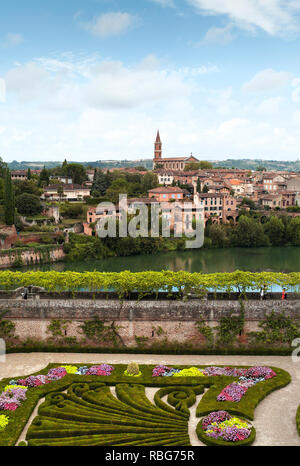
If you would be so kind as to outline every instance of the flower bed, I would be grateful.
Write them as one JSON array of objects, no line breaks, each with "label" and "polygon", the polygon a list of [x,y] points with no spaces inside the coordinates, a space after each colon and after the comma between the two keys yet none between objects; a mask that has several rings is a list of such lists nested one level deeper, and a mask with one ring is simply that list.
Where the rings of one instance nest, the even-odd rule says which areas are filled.
[{"label": "flower bed", "polygon": [[253,441],[255,433],[253,428],[248,421],[232,415],[226,411],[215,411],[203,418],[199,423],[200,427],[197,431],[199,438],[207,444],[248,444],[251,436],[251,442]]},{"label": "flower bed", "polygon": [[48,371],[47,375],[40,374],[35,376],[30,376],[24,379],[10,380],[9,385],[6,386],[4,390],[0,395],[0,411],[15,411],[21,404],[21,403],[27,399],[26,395],[27,389],[41,386],[61,379],[68,374],[85,375],[110,376],[114,368],[110,365],[102,364],[103,365],[90,367],[86,366],[80,367],[68,365],[53,368]]},{"label": "flower bed", "polygon": [[257,384],[258,383],[263,382],[276,376],[276,374],[271,368],[263,366],[257,366],[250,368],[243,372],[243,375],[240,376],[238,382],[235,382],[225,387],[218,396],[217,399],[219,401],[228,401],[239,402],[245,394],[249,388]]},{"label": "flower bed", "polygon": [[158,365],[153,369],[152,376],[155,377],[161,376],[166,377],[202,377],[206,376],[215,377],[227,376],[234,377],[239,377],[239,380],[226,386],[217,397],[217,401],[228,401],[239,402],[249,388],[260,382],[263,382],[276,376],[276,373],[271,368],[264,366],[256,366],[249,368],[237,368],[212,366],[202,369],[195,367],[186,368],[181,370],[162,365]]}]

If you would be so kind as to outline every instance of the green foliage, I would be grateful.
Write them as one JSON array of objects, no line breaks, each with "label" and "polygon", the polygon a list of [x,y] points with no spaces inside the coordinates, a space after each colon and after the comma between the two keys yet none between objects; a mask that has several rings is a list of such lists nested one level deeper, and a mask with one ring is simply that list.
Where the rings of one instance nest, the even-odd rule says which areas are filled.
[{"label": "green foliage", "polygon": [[47,291],[75,291],[81,289],[92,291],[101,290],[113,290],[122,298],[133,292],[137,293],[140,298],[149,295],[157,295],[161,291],[168,292],[172,297],[172,289],[176,288],[180,296],[193,292],[195,294],[201,296],[210,290],[219,291],[228,293],[235,292],[237,288],[241,295],[246,291],[258,290],[265,285],[267,290],[272,285],[276,285],[282,288],[299,290],[300,284],[300,273],[296,272],[287,274],[271,272],[265,272],[257,273],[237,271],[230,273],[222,273],[206,274],[198,273],[163,271],[159,272],[149,271],[133,273],[129,271],[117,272],[89,272],[79,273],[71,271],[59,272],[53,271],[43,272],[39,271],[15,272],[3,269],[0,273],[0,281],[2,289],[12,290],[21,287],[31,285],[44,287]]},{"label": "green foliage", "polygon": [[51,334],[53,338],[65,336],[68,326],[71,322],[70,320],[52,320],[48,325],[47,329],[47,333],[51,333]]},{"label": "green foliage", "polygon": [[116,326],[114,322],[110,325],[105,325],[103,321],[102,321],[96,316],[93,320],[85,321],[80,327],[86,337],[90,340],[100,343],[104,343],[109,342],[116,346],[118,342],[124,345],[123,341],[118,332],[121,327]]},{"label": "green foliage", "polygon": [[46,169],[45,166],[44,166],[39,176],[38,186],[45,186],[49,185],[50,178],[50,174],[49,170]]},{"label": "green foliage", "polygon": [[269,245],[269,241],[268,237],[264,234],[263,226],[252,218],[245,216],[241,216],[238,223],[236,227],[232,232],[232,236],[231,241],[234,246],[243,247],[254,247],[267,246]]},{"label": "green foliage", "polygon": [[212,245],[217,248],[222,248],[228,245],[227,229],[224,225],[216,223],[213,223],[207,227],[206,232],[207,237],[210,238],[211,242]]},{"label": "green foliage", "polygon": [[133,375],[138,375],[140,372],[138,363],[134,362],[132,362],[128,364],[127,369],[127,374],[130,375],[135,376]]},{"label": "green foliage", "polygon": [[213,168],[213,164],[211,162],[205,161],[201,161],[199,162],[191,162],[185,165],[185,171],[193,171],[200,170],[211,169]]},{"label": "green foliage", "polygon": [[242,309],[239,316],[235,316],[231,314],[227,317],[222,317],[218,326],[217,327],[217,343],[223,346],[229,345],[233,344],[236,340],[237,336],[243,332],[244,326],[244,310]]},{"label": "green foliage", "polygon": [[102,170],[97,170],[94,176],[94,179],[91,191],[92,196],[94,197],[105,196],[107,190],[110,184],[108,176],[101,171]]},{"label": "green foliage", "polygon": [[77,218],[81,216],[84,212],[82,204],[66,204],[61,211],[61,215],[65,218]]},{"label": "green foliage", "polygon": [[257,344],[262,343],[269,345],[279,345],[286,344],[290,345],[295,338],[300,337],[300,325],[289,317],[288,317],[283,313],[277,313],[273,311],[270,314],[266,315],[266,319],[260,322],[259,327],[263,330],[255,332],[251,332],[250,336],[253,343]]},{"label": "green foliage", "polygon": [[205,320],[202,318],[195,323],[195,324],[199,333],[205,337],[206,342],[207,346],[211,347],[212,346],[214,345],[214,332],[212,328],[210,326],[206,324]]},{"label": "green foliage", "polygon": [[15,337],[14,336],[15,332],[15,323],[11,321],[6,319],[4,320],[3,318],[8,311],[5,311],[0,314],[0,338],[5,338],[3,339]]},{"label": "green foliage", "polygon": [[25,193],[23,193],[16,198],[16,206],[19,213],[23,215],[37,215],[41,213],[42,211],[42,205],[40,201],[39,197],[36,196],[31,194]]},{"label": "green foliage", "polygon": [[40,195],[42,191],[38,186],[34,180],[14,180],[13,183],[14,188],[15,192],[15,197],[17,197],[22,194],[25,193],[34,195],[38,197],[40,197]]},{"label": "green foliage", "polygon": [[287,227],[287,238],[293,246],[300,246],[300,218],[298,217],[294,217],[289,223]]},{"label": "green foliage", "polygon": [[15,199],[13,187],[11,178],[11,174],[9,170],[7,169],[5,170],[4,187],[4,196],[3,200],[4,204],[4,220],[7,226],[8,225],[13,225],[15,221]]},{"label": "green foliage", "polygon": [[264,224],[264,230],[265,234],[269,237],[270,241],[273,246],[279,246],[283,244],[285,240],[285,227],[281,219],[277,218],[279,217],[272,216],[266,224]]}]

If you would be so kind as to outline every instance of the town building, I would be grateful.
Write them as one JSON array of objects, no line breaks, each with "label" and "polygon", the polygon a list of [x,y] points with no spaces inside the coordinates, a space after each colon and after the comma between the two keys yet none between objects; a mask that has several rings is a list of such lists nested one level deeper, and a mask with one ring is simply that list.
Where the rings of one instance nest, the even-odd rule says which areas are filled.
[{"label": "town building", "polygon": [[192,156],[186,157],[180,157],[162,158],[162,145],[159,132],[158,130],[156,140],[154,144],[154,150],[153,169],[164,169],[171,170],[184,171],[187,164],[195,162],[199,162],[199,160],[191,155]]},{"label": "town building", "polygon": [[86,198],[90,197],[90,188],[80,185],[58,184],[60,185],[50,185],[44,188],[44,191],[41,197],[42,200],[49,201],[60,201],[64,200],[69,202],[82,201]]},{"label": "town building", "polygon": [[183,200],[184,196],[186,193],[186,191],[178,187],[174,187],[170,186],[171,187],[162,187],[154,188],[148,191],[148,194],[149,198],[154,198],[159,202],[163,202],[176,201]]}]

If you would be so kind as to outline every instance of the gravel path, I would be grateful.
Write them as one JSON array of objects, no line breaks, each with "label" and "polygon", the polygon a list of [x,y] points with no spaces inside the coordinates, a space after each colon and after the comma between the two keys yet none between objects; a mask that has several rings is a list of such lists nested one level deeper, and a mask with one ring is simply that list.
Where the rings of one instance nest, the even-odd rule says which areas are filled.
[{"label": "gravel path", "polygon": [[293,381],[286,387],[272,393],[261,402],[256,409],[254,423],[257,432],[257,436],[254,445],[283,446],[300,445],[300,438],[297,432],[295,420],[297,407],[300,403],[300,362],[294,363],[291,357],[287,356],[236,356],[162,355],[104,354],[44,353],[30,353],[22,354],[7,354],[5,363],[0,363],[0,378],[13,377],[30,374],[41,370],[49,363],[96,363],[127,364],[131,361],[147,364],[175,364],[198,365],[269,365],[279,367],[289,372]]}]

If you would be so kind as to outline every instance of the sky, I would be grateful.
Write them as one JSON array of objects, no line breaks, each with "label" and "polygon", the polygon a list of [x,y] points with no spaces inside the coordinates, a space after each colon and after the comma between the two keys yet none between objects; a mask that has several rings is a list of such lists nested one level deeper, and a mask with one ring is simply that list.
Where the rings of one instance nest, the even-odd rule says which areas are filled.
[{"label": "sky", "polygon": [[257,158],[277,160],[297,160],[300,156],[300,0],[42,0],[12,0],[2,3],[0,19],[0,156],[6,161],[59,161],[133,160],[153,157],[155,135],[159,128],[165,157],[193,155],[202,160],[220,160],[230,158]]}]

